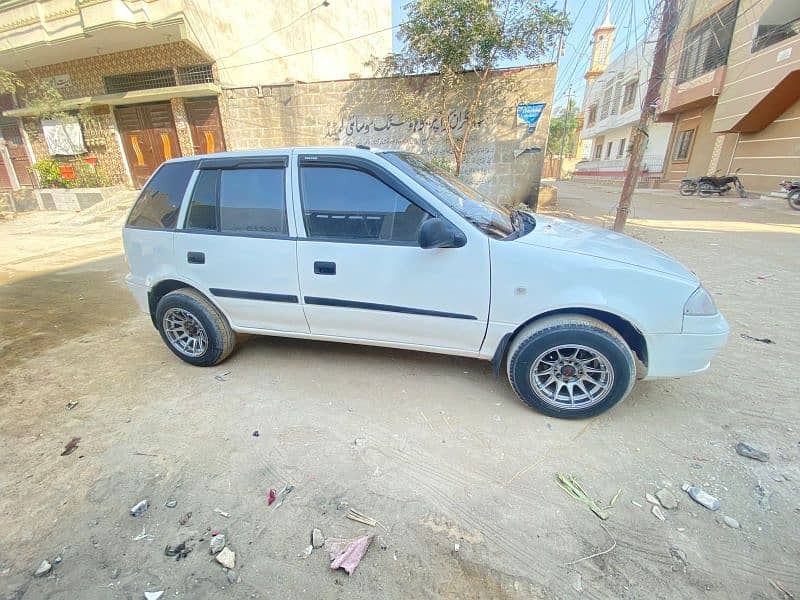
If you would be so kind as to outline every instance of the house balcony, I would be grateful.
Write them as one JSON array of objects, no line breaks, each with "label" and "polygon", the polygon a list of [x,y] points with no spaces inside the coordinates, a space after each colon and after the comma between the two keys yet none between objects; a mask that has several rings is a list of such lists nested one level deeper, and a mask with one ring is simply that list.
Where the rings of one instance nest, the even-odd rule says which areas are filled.
[{"label": "house balcony", "polygon": [[55,55],[60,62],[187,39],[186,17],[183,0],[0,0],[0,66],[13,71],[36,67],[52,63]]},{"label": "house balcony", "polygon": [[722,91],[727,67],[723,65],[687,81],[679,83],[675,81],[668,82],[669,87],[664,100],[659,108],[658,117],[661,122],[661,116],[670,118],[662,120],[667,121],[671,120],[673,115],[684,111],[703,107],[714,104]]}]

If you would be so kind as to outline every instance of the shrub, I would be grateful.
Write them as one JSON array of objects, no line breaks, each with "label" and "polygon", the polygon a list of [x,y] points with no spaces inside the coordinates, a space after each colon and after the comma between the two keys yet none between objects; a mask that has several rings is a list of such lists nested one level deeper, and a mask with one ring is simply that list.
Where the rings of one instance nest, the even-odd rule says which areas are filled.
[{"label": "shrub", "polygon": [[[30,167],[31,172],[37,175],[41,186],[45,188],[61,188],[104,187],[110,185],[110,181],[101,170],[82,161],[70,162],[60,162],[52,158],[38,161]],[[61,173],[59,166],[67,163],[73,170],[75,175],[74,179],[66,179]]]}]

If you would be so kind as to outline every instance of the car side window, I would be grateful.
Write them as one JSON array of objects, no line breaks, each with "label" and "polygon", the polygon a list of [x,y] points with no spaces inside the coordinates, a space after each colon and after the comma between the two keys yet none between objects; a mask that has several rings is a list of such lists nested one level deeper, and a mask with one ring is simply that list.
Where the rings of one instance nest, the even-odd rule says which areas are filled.
[{"label": "car side window", "polygon": [[131,211],[126,226],[156,229],[175,229],[183,197],[188,183],[197,165],[197,161],[180,161],[172,163],[164,163],[145,186]]},{"label": "car side window", "polygon": [[200,229],[217,231],[217,209],[216,202],[219,171],[213,171],[205,170],[200,172],[193,190],[187,214],[185,228],[190,229]]},{"label": "car side window", "polygon": [[225,233],[238,233],[288,235],[285,195],[285,168],[247,168],[243,169],[220,169],[203,170],[197,178],[188,209],[185,229],[219,231]]},{"label": "car side window", "polygon": [[219,195],[220,227],[221,232],[236,232],[282,234],[288,234],[285,199],[285,170],[281,168],[254,168],[248,169],[221,170],[220,175]]},{"label": "car side window", "polygon": [[402,243],[417,242],[420,225],[431,215],[378,178],[363,170],[346,166],[311,165],[301,167],[301,195],[306,232],[309,238],[329,238],[382,241]]}]

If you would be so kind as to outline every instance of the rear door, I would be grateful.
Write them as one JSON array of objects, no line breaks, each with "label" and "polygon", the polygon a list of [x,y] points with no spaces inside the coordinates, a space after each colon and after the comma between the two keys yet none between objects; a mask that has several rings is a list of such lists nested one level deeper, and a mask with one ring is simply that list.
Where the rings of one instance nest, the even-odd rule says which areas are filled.
[{"label": "rear door", "polygon": [[298,241],[298,272],[311,334],[385,343],[467,354],[479,351],[486,329],[489,309],[490,270],[488,239],[475,229],[464,230],[468,243],[460,248],[421,249],[418,244],[418,228],[428,218],[441,215],[387,163],[336,154],[327,155],[298,153],[296,160],[299,173],[295,204],[298,226],[303,232]]},{"label": "rear door", "polygon": [[182,214],[182,227],[175,233],[175,257],[179,272],[184,278],[209,295],[226,313],[235,328],[291,333],[308,333],[308,328],[299,299],[293,217],[287,212],[288,156],[272,155],[264,158],[248,159],[229,158],[201,160],[194,178],[191,195]]}]

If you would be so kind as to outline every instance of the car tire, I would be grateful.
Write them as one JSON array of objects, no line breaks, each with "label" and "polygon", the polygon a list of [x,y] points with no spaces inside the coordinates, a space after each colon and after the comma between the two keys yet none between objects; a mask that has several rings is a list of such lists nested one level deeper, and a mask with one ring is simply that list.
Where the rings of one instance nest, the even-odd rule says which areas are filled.
[{"label": "car tire", "polygon": [[800,190],[796,190],[789,193],[787,197],[787,200],[790,207],[795,210],[800,210]]},{"label": "car tire", "polygon": [[218,364],[230,355],[236,344],[236,337],[226,318],[210,301],[197,291],[191,288],[182,288],[164,295],[157,304],[156,313],[156,323],[162,338],[169,349],[177,356],[188,363],[197,366],[212,366]]},{"label": "car tire", "polygon": [[560,315],[539,320],[527,326],[515,336],[508,350],[507,373],[513,389],[524,403],[549,416],[571,419],[591,417],[604,412],[627,396],[635,383],[637,371],[634,354],[621,336],[611,327],[599,320],[581,315]]}]

